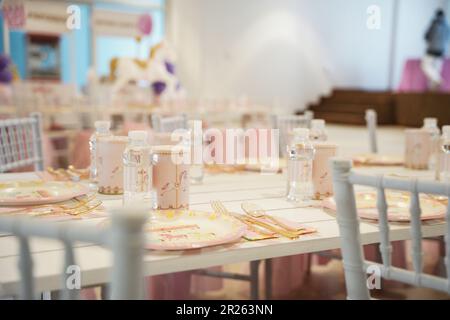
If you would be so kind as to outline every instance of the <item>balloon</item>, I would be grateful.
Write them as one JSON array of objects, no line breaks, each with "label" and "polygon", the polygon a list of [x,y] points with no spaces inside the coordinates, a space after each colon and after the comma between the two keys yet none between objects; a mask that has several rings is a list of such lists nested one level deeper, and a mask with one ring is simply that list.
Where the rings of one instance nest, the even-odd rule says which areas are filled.
[{"label": "balloon", "polygon": [[2,70],[6,68],[9,64],[10,60],[9,59],[6,55],[0,55],[0,70]]},{"label": "balloon", "polygon": [[138,30],[144,35],[149,35],[151,34],[153,25],[152,18],[149,14],[144,14],[140,16],[138,23]]},{"label": "balloon", "polygon": [[165,65],[167,72],[173,75],[175,75],[175,68],[174,64],[168,61],[165,61]]},{"label": "balloon", "polygon": [[0,83],[9,83],[11,82],[13,77],[12,73],[8,70],[7,69],[5,70],[0,71]]},{"label": "balloon", "polygon": [[161,81],[157,81],[153,83],[152,82],[152,87],[155,94],[156,95],[158,96],[162,94],[166,88],[166,83]]}]

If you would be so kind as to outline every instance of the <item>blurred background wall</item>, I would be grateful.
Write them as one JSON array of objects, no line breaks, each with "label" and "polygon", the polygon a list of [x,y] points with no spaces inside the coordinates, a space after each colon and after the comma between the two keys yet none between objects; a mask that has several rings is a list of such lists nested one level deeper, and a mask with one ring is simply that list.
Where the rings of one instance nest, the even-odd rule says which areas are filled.
[{"label": "blurred background wall", "polygon": [[[441,7],[448,12],[449,0],[281,0],[167,0],[166,5],[166,33],[178,49],[180,77],[192,97],[216,98],[247,95],[264,103],[272,103],[290,109],[302,108],[333,87],[350,87],[372,90],[394,89],[398,84],[405,59],[422,56],[425,49],[424,34],[436,8]],[[377,5],[380,9],[380,29],[369,29],[366,24],[369,17],[367,10],[370,5]]]},{"label": "blurred background wall", "polygon": [[[395,90],[399,83],[405,61],[412,58],[421,59],[425,49],[423,36],[436,8],[440,7],[449,12],[450,0],[200,0],[121,0],[112,2],[83,0],[80,4],[82,19],[81,29],[70,33],[61,34],[61,80],[66,83],[76,83],[80,88],[86,84],[88,70],[95,60],[95,70],[99,76],[108,76],[111,58],[127,56],[146,58],[151,47],[166,37],[175,45],[178,55],[177,70],[190,98],[230,99],[247,96],[256,102],[278,106],[286,112],[303,108],[334,88],[354,88],[366,90]],[[135,38],[120,37],[102,36],[96,37],[94,51],[92,44],[92,34],[89,22],[95,9],[129,12],[148,13],[152,15],[154,25],[152,35],[143,39],[138,51]],[[10,31],[10,40],[12,59],[17,66],[22,79],[26,79],[26,34],[22,31]],[[380,29],[371,29],[366,26],[372,14],[367,10],[374,5],[379,8]],[[32,0],[33,3],[68,4],[72,1]],[[3,32],[0,32],[0,51],[3,51]],[[146,6],[156,9],[141,9]]]}]

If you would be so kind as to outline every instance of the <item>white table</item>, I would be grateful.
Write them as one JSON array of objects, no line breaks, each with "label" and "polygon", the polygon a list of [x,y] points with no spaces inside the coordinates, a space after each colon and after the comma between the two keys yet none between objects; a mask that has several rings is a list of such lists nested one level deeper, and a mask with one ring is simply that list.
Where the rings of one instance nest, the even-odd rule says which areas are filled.
[{"label": "white table", "polygon": [[[191,209],[210,210],[210,200],[221,200],[230,211],[241,212],[240,205],[245,200],[257,203],[275,216],[286,218],[317,229],[317,233],[303,236],[296,240],[280,239],[251,242],[244,241],[234,244],[181,252],[163,252],[149,251],[144,257],[144,271],[146,276],[171,273],[234,263],[265,259],[304,253],[310,253],[340,248],[340,240],[338,226],[334,216],[318,208],[296,206],[284,199],[286,180],[284,175],[263,175],[245,172],[237,174],[206,175],[203,185],[191,186]],[[63,248],[61,242],[39,239],[33,239],[31,243],[34,265],[35,289],[39,291],[59,290],[61,283]],[[111,255],[109,251],[94,245],[79,243],[75,251],[76,259],[82,270],[82,286],[96,285],[108,282],[108,275],[111,265]],[[0,283],[5,294],[12,294],[18,291],[19,275],[17,268],[18,258],[18,244],[15,238],[10,236],[0,236]],[[360,227],[362,244],[377,243],[379,234],[377,224],[363,222]],[[445,223],[433,221],[424,223],[422,230],[424,237],[433,237],[443,235],[445,231]],[[391,241],[410,239],[409,225],[391,224]],[[400,168],[373,168],[363,170],[367,172],[396,172],[400,174],[412,174],[407,170]],[[108,209],[122,204],[121,197],[101,197]],[[33,173],[7,175],[0,175],[0,180],[35,178]],[[100,223],[99,219],[72,222],[83,224]],[[417,172],[423,176],[424,172]],[[432,173],[425,173],[428,177]]]}]

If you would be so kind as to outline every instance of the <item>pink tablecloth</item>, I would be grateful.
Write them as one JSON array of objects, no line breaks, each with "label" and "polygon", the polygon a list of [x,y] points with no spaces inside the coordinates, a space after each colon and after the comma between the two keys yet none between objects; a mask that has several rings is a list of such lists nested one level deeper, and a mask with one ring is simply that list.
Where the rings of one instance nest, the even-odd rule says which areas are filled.
[{"label": "pink tablecloth", "polygon": [[[427,91],[428,85],[427,79],[421,68],[421,59],[410,59],[405,62],[400,84],[398,88],[398,92],[422,92]],[[444,80],[441,86],[440,91],[450,91],[450,59],[446,59],[443,64],[441,75]]]}]

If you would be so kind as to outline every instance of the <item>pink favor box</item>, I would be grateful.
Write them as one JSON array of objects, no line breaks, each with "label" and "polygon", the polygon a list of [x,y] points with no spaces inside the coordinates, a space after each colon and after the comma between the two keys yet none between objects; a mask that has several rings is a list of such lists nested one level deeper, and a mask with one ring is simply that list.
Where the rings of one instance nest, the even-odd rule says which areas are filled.
[{"label": "pink favor box", "polygon": [[115,195],[123,193],[123,154],[128,142],[128,137],[122,136],[115,136],[100,138],[97,142],[97,148],[98,162],[97,166],[98,174],[98,192],[104,194],[110,194]]},{"label": "pink favor box", "polygon": [[432,151],[431,136],[427,131],[419,129],[406,129],[405,132],[405,167],[412,169],[428,169],[428,162],[430,155]]},{"label": "pink favor box", "polygon": [[313,162],[313,171],[312,175],[313,183],[313,191],[314,199],[322,199],[331,196],[333,193],[332,178],[332,174],[331,169],[329,163],[329,159],[336,156],[337,151],[337,147],[335,144],[327,143],[314,143],[315,151],[315,156]]},{"label": "pink favor box", "polygon": [[163,145],[159,146],[154,146],[152,149],[155,159],[155,163],[153,169],[153,186],[157,194],[157,205],[158,209],[187,209],[189,206],[189,165],[180,161],[174,161],[173,157],[179,156],[183,156],[185,151],[180,151],[180,149],[169,145]]}]

